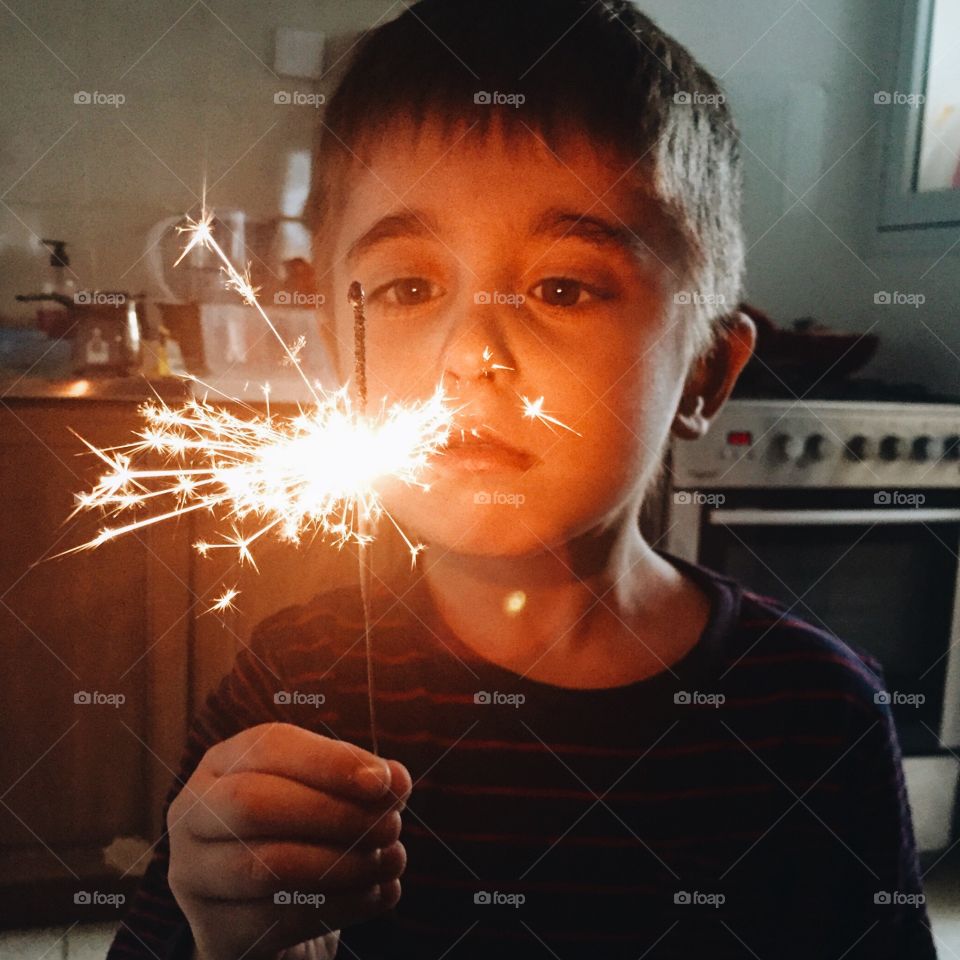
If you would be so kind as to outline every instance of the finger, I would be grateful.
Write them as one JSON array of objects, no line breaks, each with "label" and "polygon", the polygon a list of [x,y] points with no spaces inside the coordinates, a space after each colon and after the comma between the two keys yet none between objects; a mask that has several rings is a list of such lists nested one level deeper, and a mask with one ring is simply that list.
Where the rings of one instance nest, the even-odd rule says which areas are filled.
[{"label": "finger", "polygon": [[259,841],[248,844],[236,841],[214,841],[191,844],[189,858],[171,857],[171,884],[200,900],[254,900],[267,897],[281,891],[317,894],[329,896],[355,891],[399,877],[406,865],[406,853],[399,841],[382,850],[346,851],[337,847],[281,841]]},{"label": "finger", "polygon": [[413,787],[411,775],[404,765],[394,759],[386,759],[391,775],[391,783],[388,795],[396,809],[401,811],[405,808]]},{"label": "finger", "polygon": [[380,847],[388,845],[400,837],[401,819],[398,810],[375,810],[308,787],[297,781],[262,773],[235,773],[216,779],[189,818],[188,826],[193,836],[200,840],[253,839],[283,839],[343,846]]},{"label": "finger", "polygon": [[391,770],[385,760],[347,741],[336,740],[291,724],[269,723],[249,728],[211,748],[204,757],[215,775],[252,771],[268,773],[293,779],[317,790],[335,793],[364,803],[384,798],[391,786]]}]

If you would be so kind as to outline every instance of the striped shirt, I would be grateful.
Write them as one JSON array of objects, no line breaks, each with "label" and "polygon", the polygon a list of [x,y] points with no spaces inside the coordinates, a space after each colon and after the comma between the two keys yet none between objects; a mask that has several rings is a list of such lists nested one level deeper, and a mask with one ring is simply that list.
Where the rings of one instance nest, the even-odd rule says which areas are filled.
[{"label": "striped shirt", "polygon": [[[729,578],[660,551],[708,593],[712,612],[699,642],[673,666],[640,681],[605,689],[575,689],[535,681],[478,657],[440,619],[422,579],[375,587],[371,598],[378,738],[381,754],[405,763],[415,783],[400,835],[408,856],[401,901],[386,915],[342,930],[338,958],[388,958],[672,958],[935,958],[895,726],[885,701],[882,666],[874,657],[791,615],[778,601],[752,593]],[[266,619],[196,718],[168,805],[211,745],[259,722],[282,721],[370,748],[362,607],[357,587],[344,587]],[[190,956],[190,930],[166,883],[169,847],[164,834],[109,954],[109,959]]]}]

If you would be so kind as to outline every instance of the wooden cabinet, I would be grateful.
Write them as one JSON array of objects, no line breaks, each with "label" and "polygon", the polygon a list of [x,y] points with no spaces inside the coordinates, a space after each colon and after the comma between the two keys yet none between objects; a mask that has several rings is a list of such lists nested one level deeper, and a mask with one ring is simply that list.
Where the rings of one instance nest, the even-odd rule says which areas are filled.
[{"label": "wooden cabinet", "polygon": [[[257,556],[260,574],[225,559],[223,553],[204,560],[191,547],[212,521],[198,515],[149,527],[93,550],[54,559],[42,559],[90,540],[102,525],[102,519],[87,511],[70,519],[76,493],[89,489],[104,467],[71,430],[103,448],[129,440],[141,422],[134,402],[7,400],[0,402],[0,482],[3,495],[0,531],[0,640],[3,650],[0,693],[5,721],[0,759],[0,892],[5,908],[0,922],[6,927],[116,917],[115,907],[74,903],[75,893],[131,891],[137,883],[136,868],[125,878],[105,863],[103,849],[120,836],[154,841],[161,828],[161,807],[179,761],[192,714],[225,672],[256,622],[269,613],[355,576],[355,553],[321,544],[302,549],[266,544]],[[223,584],[239,587],[238,611],[224,617],[205,613]]]}]

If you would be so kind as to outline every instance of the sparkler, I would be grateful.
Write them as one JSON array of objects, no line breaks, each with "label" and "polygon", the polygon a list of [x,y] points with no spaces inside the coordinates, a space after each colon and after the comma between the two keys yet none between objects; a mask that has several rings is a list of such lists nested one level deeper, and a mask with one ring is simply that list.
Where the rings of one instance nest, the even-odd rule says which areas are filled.
[{"label": "sparkler", "polygon": [[[157,500],[168,507],[146,518],[102,529],[94,539],[68,552],[96,547],[133,531],[198,510],[206,510],[231,523],[233,532],[215,543],[199,542],[194,546],[202,555],[221,548],[235,551],[239,560],[257,567],[250,547],[270,531],[282,540],[296,544],[307,531],[317,531],[341,547],[350,540],[364,545],[373,538],[362,525],[374,525],[384,515],[393,520],[380,501],[377,486],[389,477],[426,490],[430,487],[419,478],[427,460],[447,442],[455,412],[440,388],[425,402],[384,406],[375,419],[358,416],[344,387],[329,395],[320,393],[318,403],[295,417],[261,416],[242,417],[197,398],[176,410],[157,400],[141,408],[146,424],[137,441],[104,450],[87,443],[87,447],[110,467],[91,492],[79,495],[77,510],[99,507],[112,516]],[[139,457],[157,453],[169,465],[154,469],[134,468]],[[242,535],[239,527],[252,518],[260,522],[253,534]],[[423,545],[413,543],[397,528],[414,557]]]},{"label": "sparkler", "polygon": [[[374,683],[372,668],[372,652],[370,630],[370,568],[365,548],[367,540],[361,538],[358,543],[358,560],[361,601],[363,610],[365,653],[368,694],[369,723],[371,732],[371,749],[375,756],[379,754],[376,729]],[[356,391],[358,408],[361,415],[365,415],[367,394],[366,385],[366,358],[364,305],[365,298],[362,286],[358,281],[353,281],[348,291],[348,300],[354,312],[354,344]],[[367,534],[365,518],[361,518],[361,535]]]},{"label": "sparkler", "polygon": [[542,423],[551,429],[550,424],[556,425],[578,436],[583,435],[558,419],[544,412],[542,408],[545,398],[541,395],[537,400],[532,401],[524,395],[520,395],[524,407],[523,414],[525,418],[536,420]]},{"label": "sparkler", "polygon": [[[283,541],[297,543],[310,531],[329,539],[340,548],[350,541],[357,544],[364,621],[372,746],[377,754],[371,648],[369,595],[371,571],[366,551],[382,516],[389,519],[410,551],[412,566],[424,545],[410,541],[383,505],[378,490],[387,479],[429,490],[421,475],[431,456],[441,453],[454,427],[457,412],[440,385],[429,400],[380,406],[376,416],[367,416],[367,397],[364,292],[358,281],[350,285],[348,297],[354,313],[355,384],[353,401],[346,386],[329,393],[306,377],[298,358],[303,342],[288,346],[260,304],[248,273],[238,272],[212,233],[213,214],[203,210],[199,219],[177,229],[189,238],[175,266],[196,246],[204,246],[218,256],[230,286],[253,308],[284,349],[285,361],[295,368],[308,389],[313,403],[294,417],[273,416],[269,407],[269,386],[264,387],[268,410],[244,417],[196,398],[175,409],[158,400],[142,406],[145,425],[135,441],[103,450],[83,441],[109,468],[89,493],[78,495],[76,511],[99,508],[110,518],[152,504],[164,505],[150,516],[103,528],[95,538],[65,553],[89,549],[154,524],[204,509],[230,526],[230,533],[221,533],[219,542],[194,544],[201,556],[222,549],[235,551],[240,564],[256,566],[251,547],[269,533]],[[544,396],[532,401],[520,394],[525,418],[579,433],[543,410]],[[230,611],[239,591],[230,586],[213,602],[208,612]],[[141,468],[140,458],[160,456],[162,467]],[[486,347],[482,357],[488,365],[493,355]],[[252,533],[242,532],[252,519],[256,525]],[[502,364],[491,364],[489,369],[513,370]]]}]

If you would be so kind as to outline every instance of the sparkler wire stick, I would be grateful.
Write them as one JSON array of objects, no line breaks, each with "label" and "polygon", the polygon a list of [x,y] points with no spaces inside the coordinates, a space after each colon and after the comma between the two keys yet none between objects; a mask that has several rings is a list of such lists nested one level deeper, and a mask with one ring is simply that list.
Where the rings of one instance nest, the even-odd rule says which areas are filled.
[{"label": "sparkler wire stick", "polygon": [[[370,622],[371,618],[370,599],[370,563],[367,551],[369,518],[364,514],[359,517],[358,560],[360,589],[364,621],[364,633],[369,715],[372,753],[379,756],[375,710],[375,695],[372,658]],[[354,350],[357,408],[361,418],[366,415],[366,358],[365,339],[364,292],[360,281],[352,281],[348,291],[348,299],[354,312]]]}]

